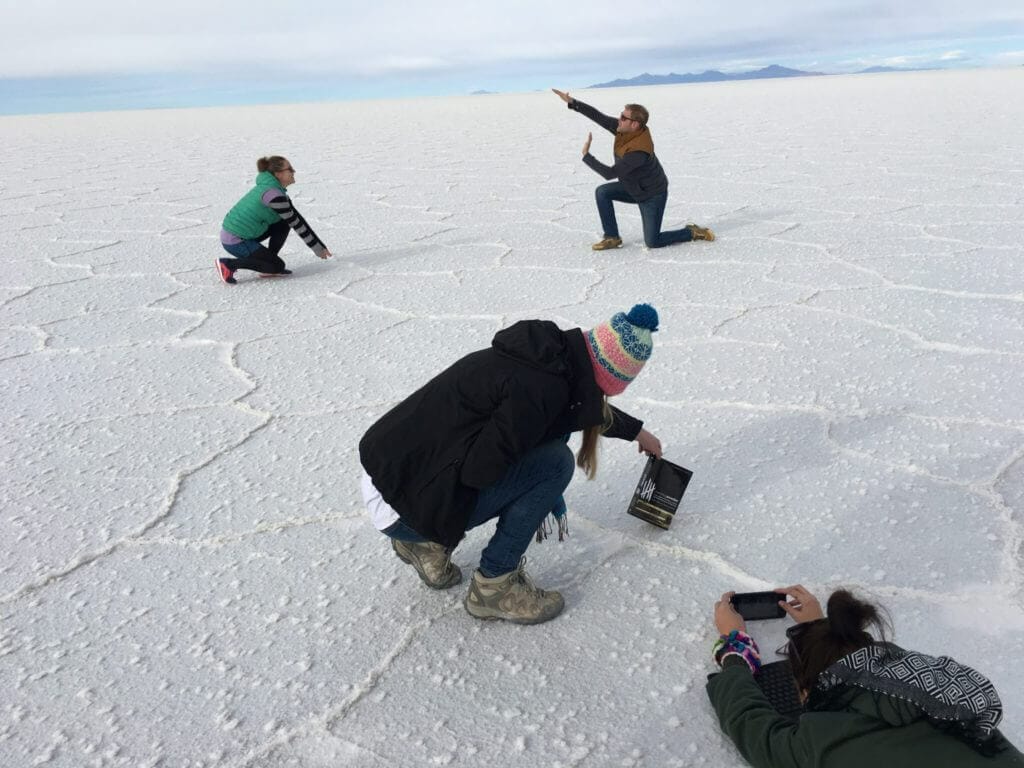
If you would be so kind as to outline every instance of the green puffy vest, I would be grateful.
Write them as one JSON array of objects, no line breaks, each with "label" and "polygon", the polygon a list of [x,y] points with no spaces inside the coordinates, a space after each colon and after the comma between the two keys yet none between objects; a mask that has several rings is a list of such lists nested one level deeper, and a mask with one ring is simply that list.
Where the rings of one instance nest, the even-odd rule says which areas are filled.
[{"label": "green puffy vest", "polygon": [[268,171],[263,171],[257,175],[254,188],[244,195],[230,210],[225,217],[222,225],[224,229],[242,239],[256,239],[265,233],[270,226],[281,221],[277,213],[262,202],[262,196],[269,189],[279,190],[282,195],[286,194],[285,189],[274,175]]}]

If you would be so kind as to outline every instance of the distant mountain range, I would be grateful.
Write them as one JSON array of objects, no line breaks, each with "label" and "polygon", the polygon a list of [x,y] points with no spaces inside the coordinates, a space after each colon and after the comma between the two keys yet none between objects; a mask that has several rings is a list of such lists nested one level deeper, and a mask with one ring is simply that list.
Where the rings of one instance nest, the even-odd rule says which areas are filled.
[{"label": "distant mountain range", "polygon": [[[823,76],[827,73],[798,70],[777,65],[771,65],[761,69],[737,73],[725,73],[715,70],[710,70],[697,74],[692,73],[682,74],[670,73],[666,75],[654,75],[647,73],[628,79],[618,79],[589,86],[591,88],[601,88],[669,84],[730,81],[741,80]],[[865,69],[854,74],[889,72],[912,71],[907,69],[877,66]]]}]

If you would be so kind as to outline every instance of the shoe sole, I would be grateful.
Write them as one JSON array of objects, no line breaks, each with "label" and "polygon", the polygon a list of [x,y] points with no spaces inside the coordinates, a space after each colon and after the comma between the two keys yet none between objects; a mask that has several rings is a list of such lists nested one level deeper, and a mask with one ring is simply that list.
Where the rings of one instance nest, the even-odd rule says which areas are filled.
[{"label": "shoe sole", "polygon": [[288,274],[268,273],[260,273],[259,276],[261,278],[281,278],[288,277]]},{"label": "shoe sole", "polygon": [[219,260],[215,260],[215,267],[220,278],[223,283],[228,284],[236,284],[237,281],[233,278],[233,275],[225,276],[224,272],[225,268]]},{"label": "shoe sole", "polygon": [[450,583],[438,584],[434,584],[428,581],[415,565],[412,560],[407,558],[399,552],[399,550],[393,546],[393,550],[396,556],[402,561],[407,564],[412,565],[417,574],[425,585],[432,589],[439,590],[446,590],[462,582],[463,578],[461,571],[457,566],[453,566],[459,577]]},{"label": "shoe sole", "polygon": [[467,599],[463,603],[466,611],[472,616],[477,619],[485,621],[493,621],[502,620],[514,623],[526,625],[533,625],[547,622],[559,616],[564,608],[564,603],[556,612],[549,616],[543,614],[537,617],[508,617],[493,610],[485,607],[481,609],[483,613],[475,613]]}]

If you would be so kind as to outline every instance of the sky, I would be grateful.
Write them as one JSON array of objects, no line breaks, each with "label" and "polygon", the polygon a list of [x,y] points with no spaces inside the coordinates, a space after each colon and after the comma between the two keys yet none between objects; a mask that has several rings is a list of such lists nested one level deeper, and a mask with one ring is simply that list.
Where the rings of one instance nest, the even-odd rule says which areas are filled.
[{"label": "sky", "polygon": [[622,3],[569,1],[556,4],[534,0],[497,4],[457,0],[415,5],[394,0],[360,3],[313,0],[286,9],[265,0],[209,3],[193,0],[148,6],[125,0],[101,0],[85,4],[45,0],[5,5],[2,21],[9,33],[0,57],[0,110],[6,113],[40,110],[220,104],[462,94],[474,91],[526,91],[551,87],[578,87],[646,72],[741,71],[774,64],[826,72],[854,72],[871,66],[918,67],[984,67],[1024,65],[1024,6],[1014,0],[962,3],[955,0],[888,2],[865,0],[765,3],[749,0],[731,3],[727,13],[709,3],[654,0],[623,10]]},{"label": "sky", "polygon": [[[548,92],[299,105],[8,117],[0,121],[7,166],[0,183],[5,246],[0,252],[0,382],[4,408],[0,468],[0,766],[12,768],[331,768],[514,767],[749,768],[720,729],[704,689],[711,662],[713,604],[725,590],[751,591],[801,583],[821,598],[843,585],[888,608],[899,645],[973,666],[992,680],[1003,701],[1005,735],[1024,747],[1024,397],[1023,142],[1023,70],[962,70],[647,88],[658,157],[671,180],[665,224],[702,223],[718,238],[648,251],[636,206],[616,206],[623,248],[592,252],[601,231],[592,193],[602,179],[579,160],[590,123]],[[670,529],[661,530],[625,513],[645,461],[634,444],[603,439],[594,481],[577,472],[566,492],[570,537],[530,544],[526,569],[539,586],[563,592],[565,612],[539,627],[476,621],[462,607],[468,584],[431,591],[371,525],[360,497],[358,439],[378,417],[460,356],[487,346],[498,329],[528,317],[586,329],[643,300],[660,311],[652,357],[616,403],[661,440],[667,458],[695,473]],[[256,157],[278,151],[298,170],[288,195],[334,256],[321,261],[292,233],[281,254],[294,274],[274,280],[239,271],[237,285],[222,284],[214,269],[223,214],[253,183]],[[493,528],[484,525],[458,546],[452,558],[468,579]],[[790,622],[776,619],[748,627],[770,660]],[[624,93],[592,90],[586,100],[615,115]],[[594,155],[609,162],[613,138],[594,132]],[[353,118],[373,124],[371,134],[350,129]]]}]

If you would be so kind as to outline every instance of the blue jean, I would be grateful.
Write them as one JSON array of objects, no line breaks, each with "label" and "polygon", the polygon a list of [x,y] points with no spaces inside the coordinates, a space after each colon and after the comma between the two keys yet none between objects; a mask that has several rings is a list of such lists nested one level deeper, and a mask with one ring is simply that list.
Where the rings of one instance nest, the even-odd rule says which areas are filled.
[{"label": "blue jean", "polygon": [[[467,529],[475,528],[497,517],[497,529],[481,554],[480,569],[485,577],[495,577],[515,570],[538,528],[559,500],[572,477],[574,469],[574,457],[562,438],[538,445],[505,472],[499,481],[479,493],[477,503],[467,522]],[[405,541],[422,542],[426,540],[402,521],[398,521],[383,532],[390,537]]]},{"label": "blue jean", "polygon": [[649,248],[660,248],[671,244],[692,241],[692,231],[687,227],[678,230],[660,231],[667,202],[667,191],[640,202],[627,192],[623,184],[617,181],[598,186],[595,191],[595,196],[604,236],[618,238],[619,234],[614,209],[613,202],[621,202],[638,205],[641,215],[645,245]]},{"label": "blue jean", "polygon": [[[236,259],[221,259],[230,270],[246,269],[269,274],[281,273],[286,267],[285,263],[278,255],[288,237],[290,230],[287,222],[281,221],[272,225],[261,235],[255,239],[245,240],[232,244],[221,243],[224,249]],[[268,240],[267,246],[262,245],[262,240]]]},{"label": "blue jean", "polygon": [[250,256],[259,251],[262,246],[260,242],[256,240],[241,240],[240,242],[230,244],[226,243],[222,243],[223,249],[233,256],[239,258],[245,258]]}]

